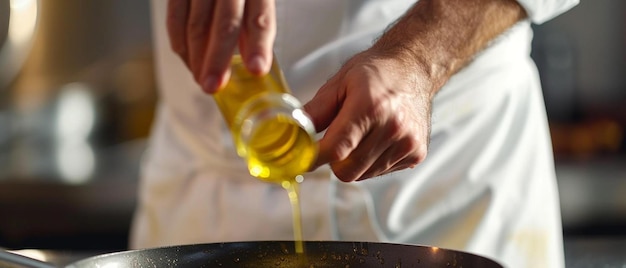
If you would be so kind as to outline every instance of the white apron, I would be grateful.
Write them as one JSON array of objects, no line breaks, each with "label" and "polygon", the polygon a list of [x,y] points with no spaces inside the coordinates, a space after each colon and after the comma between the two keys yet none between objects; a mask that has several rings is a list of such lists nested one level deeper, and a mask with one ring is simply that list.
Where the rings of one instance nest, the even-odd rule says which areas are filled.
[{"label": "white apron", "polygon": [[[376,241],[430,245],[467,251],[493,258],[510,267],[563,267],[563,255],[560,213],[547,123],[537,71],[529,56],[532,35],[529,20],[520,23],[499,38],[445,85],[434,99],[430,150],[427,159],[417,167],[356,183],[343,183],[334,178],[326,166],[306,175],[301,187],[304,240]],[[248,174],[245,163],[236,156],[231,140],[212,97],[201,92],[182,62],[170,49],[165,28],[166,0],[153,0],[154,44],[161,99],[148,150],[143,161],[139,200],[131,236],[131,248],[142,248],[168,245],[230,241],[293,239],[290,205],[285,191],[279,186],[258,181]],[[277,0],[278,27],[275,53],[296,96],[305,103],[350,55],[367,48],[382,31],[411,5],[411,0]],[[573,6],[577,1],[537,1],[521,1],[533,21],[542,22]]]}]

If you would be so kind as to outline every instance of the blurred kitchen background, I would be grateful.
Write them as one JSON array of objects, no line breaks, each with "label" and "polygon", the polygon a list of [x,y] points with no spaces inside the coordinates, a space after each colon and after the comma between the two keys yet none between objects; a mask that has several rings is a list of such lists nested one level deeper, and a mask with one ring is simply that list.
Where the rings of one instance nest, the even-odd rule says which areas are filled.
[{"label": "blurred kitchen background", "polygon": [[[37,1],[28,0],[0,0],[0,247],[19,249],[27,248],[73,250],[126,250],[128,230],[136,197],[138,168],[152,120],[157,96],[155,88],[151,41],[149,0],[106,0],[96,1],[70,0]],[[626,237],[626,0],[583,0],[578,7],[550,22],[536,27],[533,55],[540,69],[552,132],[566,239],[585,237]]]}]

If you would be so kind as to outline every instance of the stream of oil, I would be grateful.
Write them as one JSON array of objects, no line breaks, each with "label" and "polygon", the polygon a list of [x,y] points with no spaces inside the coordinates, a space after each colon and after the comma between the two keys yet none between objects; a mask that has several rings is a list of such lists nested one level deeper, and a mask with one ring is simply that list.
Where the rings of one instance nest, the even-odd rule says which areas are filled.
[{"label": "stream of oil", "polygon": [[302,226],[300,206],[299,199],[299,187],[297,181],[288,181],[286,180],[282,182],[282,187],[286,189],[287,191],[292,210],[293,230],[294,234],[295,252],[298,253],[304,253],[303,241],[302,232]]}]

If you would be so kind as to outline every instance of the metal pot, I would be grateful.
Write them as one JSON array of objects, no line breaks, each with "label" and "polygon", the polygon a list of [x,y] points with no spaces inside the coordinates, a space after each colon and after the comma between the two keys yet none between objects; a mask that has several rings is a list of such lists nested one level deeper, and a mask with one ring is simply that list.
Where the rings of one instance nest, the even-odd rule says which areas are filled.
[{"label": "metal pot", "polygon": [[[427,246],[366,242],[350,242],[308,241],[304,243],[305,254],[294,254],[294,241],[258,241],[256,242],[237,242],[187,245],[128,251],[95,256],[71,264],[66,268],[93,267],[270,267],[464,267],[499,268],[504,267],[494,261],[484,257],[464,252]],[[20,264],[30,267],[43,268],[55,267],[50,264],[28,259]],[[0,260],[7,260],[6,255],[11,253],[0,252]]]}]

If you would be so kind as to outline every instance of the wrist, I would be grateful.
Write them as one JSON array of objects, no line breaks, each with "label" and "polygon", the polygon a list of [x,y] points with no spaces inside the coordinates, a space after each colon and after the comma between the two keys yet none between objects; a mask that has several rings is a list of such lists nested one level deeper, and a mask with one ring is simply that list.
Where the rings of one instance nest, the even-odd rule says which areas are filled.
[{"label": "wrist", "polygon": [[428,53],[414,44],[410,46],[404,43],[397,43],[393,44],[378,41],[370,48],[364,52],[369,57],[375,58],[388,64],[393,66],[393,69],[405,73],[401,76],[409,80],[410,84],[414,85],[414,89],[431,101],[438,89],[445,84],[449,76],[449,66],[439,64],[431,58],[427,57]]},{"label": "wrist", "polygon": [[490,41],[526,16],[524,9],[514,0],[421,0],[416,4],[378,39],[371,49],[382,55],[402,59],[406,65],[423,74],[433,85],[433,95],[455,73],[465,66],[475,54],[487,46]]}]

